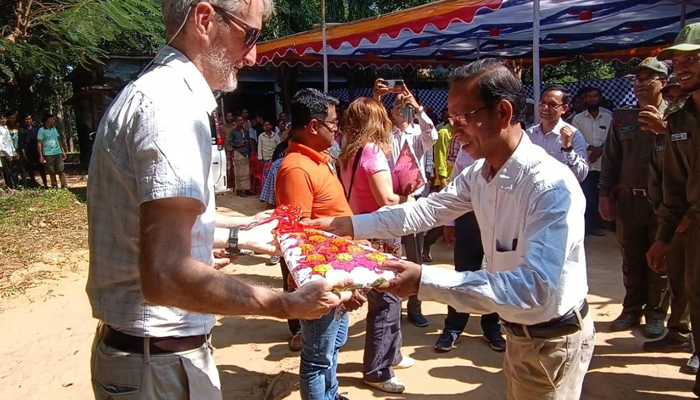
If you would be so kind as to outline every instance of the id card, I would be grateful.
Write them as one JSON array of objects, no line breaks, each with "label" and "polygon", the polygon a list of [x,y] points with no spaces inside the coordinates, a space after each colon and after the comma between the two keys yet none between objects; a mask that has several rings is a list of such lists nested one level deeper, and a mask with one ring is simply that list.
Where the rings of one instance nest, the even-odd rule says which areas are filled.
[{"label": "id card", "polygon": [[687,132],[681,132],[683,133],[672,134],[671,137],[672,142],[681,141],[687,140],[688,137]]}]

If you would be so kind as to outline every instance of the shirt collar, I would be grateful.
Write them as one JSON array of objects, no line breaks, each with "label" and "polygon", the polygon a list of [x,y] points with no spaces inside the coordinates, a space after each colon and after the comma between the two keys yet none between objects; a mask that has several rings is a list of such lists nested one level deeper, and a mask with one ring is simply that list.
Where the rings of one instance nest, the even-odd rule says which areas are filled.
[{"label": "shirt collar", "polygon": [[294,141],[290,141],[287,153],[299,153],[309,158],[316,163],[320,165],[324,164],[328,165],[329,157],[326,153],[320,153],[300,143]]},{"label": "shirt collar", "polygon": [[549,134],[554,134],[558,136],[559,136],[562,128],[568,124],[564,121],[564,120],[560,118],[556,125],[554,127],[550,132],[544,132],[543,126],[541,123],[538,128],[539,133],[545,136]]},{"label": "shirt collar", "polygon": [[186,83],[192,92],[206,108],[208,113],[212,113],[216,109],[217,105],[215,98],[209,85],[202,74],[192,62],[191,60],[178,50],[170,46],[164,46],[154,61],[154,65],[160,65],[174,68],[181,72]]},{"label": "shirt collar", "polygon": [[481,172],[482,176],[489,184],[493,184],[505,191],[512,193],[519,182],[523,173],[523,170],[527,163],[529,158],[529,152],[533,145],[528,135],[523,132],[522,138],[515,151],[502,167],[489,182],[489,165],[485,162]]}]

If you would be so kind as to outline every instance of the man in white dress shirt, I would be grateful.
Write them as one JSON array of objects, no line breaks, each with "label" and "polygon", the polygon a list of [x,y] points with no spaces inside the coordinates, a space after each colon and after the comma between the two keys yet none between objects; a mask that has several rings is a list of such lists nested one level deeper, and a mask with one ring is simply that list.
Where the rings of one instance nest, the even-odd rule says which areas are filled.
[{"label": "man in white dress shirt", "polygon": [[[334,285],[328,281],[285,294],[243,282],[214,268],[215,258],[224,257],[223,248],[235,253],[240,247],[265,253],[273,251],[270,223],[240,233],[236,227],[252,222],[245,218],[216,217],[214,188],[211,175],[211,129],[216,129],[214,114],[217,105],[211,90],[234,91],[238,69],[255,64],[256,44],[264,16],[271,12],[271,0],[214,0],[210,3],[187,0],[163,0],[162,6],[169,45],[164,47],[145,74],[124,88],[106,112],[98,129],[91,162],[88,189],[88,215],[90,262],[87,289],[94,316],[100,321],[92,350],[91,369],[94,394],[97,399],[129,398],[156,399],[222,399],[219,377],[212,355],[211,331],[216,322],[215,314],[229,315],[240,314],[272,315],[281,318],[318,318],[340,304],[340,297],[330,292]],[[220,268],[229,259],[215,260]]]},{"label": "man in white dress shirt", "polygon": [[597,236],[604,236],[604,232],[600,229],[602,222],[598,209],[599,201],[599,183],[601,172],[601,164],[603,152],[609,129],[611,129],[613,117],[611,112],[601,106],[602,100],[602,92],[596,88],[587,88],[583,95],[587,109],[574,117],[571,124],[582,132],[588,146],[589,173],[581,184],[587,201],[586,218],[586,234],[591,234]]},{"label": "man in white dress shirt", "polygon": [[595,331],[585,298],[588,292],[584,243],[584,221],[585,199],[577,180],[564,165],[550,157],[524,134],[519,124],[525,113],[525,97],[520,80],[499,60],[487,59],[457,69],[452,75],[448,103],[450,115],[454,122],[453,133],[473,159],[481,159],[461,174],[445,190],[414,202],[383,208],[374,213],[342,218],[319,220],[315,224],[322,229],[357,238],[398,236],[443,224],[473,210],[479,223],[487,263],[484,270],[460,273],[440,268],[404,262],[389,263],[384,267],[397,271],[398,277],[379,288],[402,297],[417,294],[423,299],[450,304],[459,311],[486,314],[498,311],[506,329],[508,342],[504,366],[508,387],[508,400],[579,399],[584,377],[593,354]]},{"label": "man in white dress shirt", "polygon": [[530,128],[526,132],[533,143],[545,149],[547,153],[567,166],[574,174],[580,183],[586,178],[589,169],[587,153],[587,144],[581,132],[564,121],[562,117],[569,109],[569,95],[565,88],[553,86],[544,90],[538,108],[541,123]]}]

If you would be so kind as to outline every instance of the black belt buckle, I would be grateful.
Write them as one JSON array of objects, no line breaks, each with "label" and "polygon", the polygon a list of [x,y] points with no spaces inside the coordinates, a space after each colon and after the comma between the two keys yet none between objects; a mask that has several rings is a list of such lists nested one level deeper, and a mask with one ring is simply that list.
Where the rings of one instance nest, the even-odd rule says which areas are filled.
[{"label": "black belt buckle", "polygon": [[637,197],[647,197],[647,193],[645,189],[631,189],[633,195]]}]

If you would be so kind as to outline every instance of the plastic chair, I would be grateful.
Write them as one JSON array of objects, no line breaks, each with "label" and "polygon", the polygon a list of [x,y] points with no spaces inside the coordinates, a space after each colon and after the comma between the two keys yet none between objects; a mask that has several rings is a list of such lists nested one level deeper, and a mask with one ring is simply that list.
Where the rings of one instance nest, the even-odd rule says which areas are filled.
[{"label": "plastic chair", "polygon": [[251,190],[256,196],[259,195],[262,190],[263,184],[263,173],[262,162],[258,159],[257,154],[253,152],[250,159],[251,181]]}]

